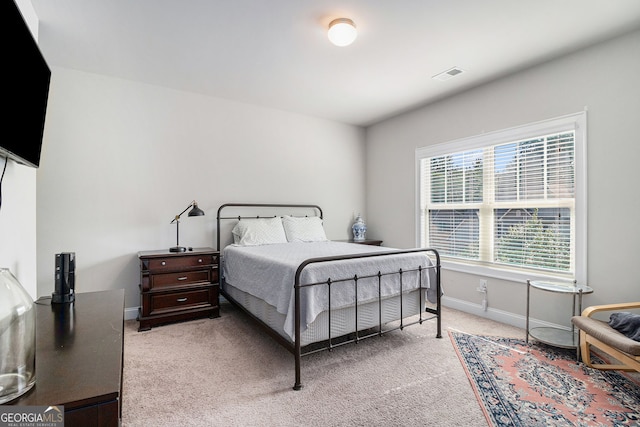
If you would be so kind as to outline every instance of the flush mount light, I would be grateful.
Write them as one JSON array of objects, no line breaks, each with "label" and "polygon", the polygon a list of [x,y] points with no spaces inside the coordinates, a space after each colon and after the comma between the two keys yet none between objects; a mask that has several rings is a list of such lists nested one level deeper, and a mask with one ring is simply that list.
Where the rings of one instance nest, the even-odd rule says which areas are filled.
[{"label": "flush mount light", "polygon": [[357,31],[354,23],[351,19],[345,18],[337,18],[330,22],[329,26],[328,35],[329,40],[335,45],[340,47],[349,45],[357,38]]}]

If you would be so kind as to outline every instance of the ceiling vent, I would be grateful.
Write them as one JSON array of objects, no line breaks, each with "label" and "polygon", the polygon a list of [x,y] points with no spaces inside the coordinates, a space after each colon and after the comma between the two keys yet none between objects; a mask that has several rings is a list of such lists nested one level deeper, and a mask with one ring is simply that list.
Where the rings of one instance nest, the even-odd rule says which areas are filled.
[{"label": "ceiling vent", "polygon": [[451,79],[451,78],[459,75],[465,71],[457,67],[453,67],[453,68],[438,74],[432,77],[433,79],[441,81],[445,81]]}]

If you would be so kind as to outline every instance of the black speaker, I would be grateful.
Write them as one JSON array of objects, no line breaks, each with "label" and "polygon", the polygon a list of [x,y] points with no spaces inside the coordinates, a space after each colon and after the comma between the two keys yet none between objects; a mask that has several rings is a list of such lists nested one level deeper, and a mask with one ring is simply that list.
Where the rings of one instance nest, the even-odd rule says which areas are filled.
[{"label": "black speaker", "polygon": [[69,303],[75,300],[75,252],[63,252],[55,255],[55,285],[54,292],[52,295],[52,303]]}]

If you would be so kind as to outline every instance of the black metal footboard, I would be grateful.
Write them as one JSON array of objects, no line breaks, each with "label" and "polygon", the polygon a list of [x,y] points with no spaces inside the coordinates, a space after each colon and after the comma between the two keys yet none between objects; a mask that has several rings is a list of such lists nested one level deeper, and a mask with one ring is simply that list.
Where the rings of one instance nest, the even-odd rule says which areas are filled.
[{"label": "black metal footboard", "polygon": [[[302,356],[320,351],[333,349],[334,347],[350,343],[356,343],[363,339],[383,334],[415,324],[420,324],[435,317],[437,321],[437,330],[436,337],[441,339],[441,294],[440,271],[440,256],[436,249],[419,248],[415,249],[368,253],[308,259],[301,263],[296,272],[294,285],[295,299],[295,337],[293,353],[295,358],[295,383],[293,389],[298,390],[302,389],[301,376],[301,360]],[[301,283],[301,275],[305,268],[312,264],[386,256],[396,256],[418,252],[431,253],[436,261],[426,268],[420,265],[415,268],[384,273],[380,271],[376,274],[359,276],[355,273],[352,277],[333,279],[329,278],[325,281],[312,283]],[[314,286],[328,286],[328,323],[329,339],[319,346],[315,343],[312,350],[305,351],[301,343],[301,289]],[[334,342],[331,336],[331,287],[335,285],[343,285],[348,282],[354,282],[355,304],[354,308],[355,324],[354,332],[349,337],[341,336],[339,342]],[[370,278],[377,278],[378,284],[378,299],[379,321],[376,330],[372,332],[369,327],[363,336],[358,326],[358,308],[360,304],[358,300],[358,281]],[[398,294],[400,298],[399,326],[392,328],[383,329],[382,312],[382,299],[381,284],[382,276],[399,275],[399,285]],[[403,309],[403,274],[418,271],[419,286],[414,289],[419,289],[420,301],[419,305],[424,308],[425,312],[435,315],[425,318],[421,309],[417,320],[406,324]],[[429,269],[435,271],[436,302],[435,308],[426,306],[426,300],[423,299],[424,291],[434,285],[433,283],[423,284],[423,271]]]}]

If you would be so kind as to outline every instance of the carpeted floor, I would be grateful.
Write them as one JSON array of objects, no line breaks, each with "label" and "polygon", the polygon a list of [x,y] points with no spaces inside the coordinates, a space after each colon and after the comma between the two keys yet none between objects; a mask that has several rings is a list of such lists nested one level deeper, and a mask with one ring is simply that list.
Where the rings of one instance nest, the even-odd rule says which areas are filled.
[{"label": "carpeted floor", "polygon": [[125,327],[123,406],[122,426],[365,426],[453,426],[486,426],[487,422],[446,331],[456,330],[468,333],[522,338],[525,331],[445,308],[443,316],[443,338],[435,339],[435,320],[392,333],[302,358],[302,391],[293,391],[294,375],[294,357],[256,327],[240,311],[224,303],[220,318],[199,320],[156,327],[147,332],[137,332],[137,321],[126,321]]}]

